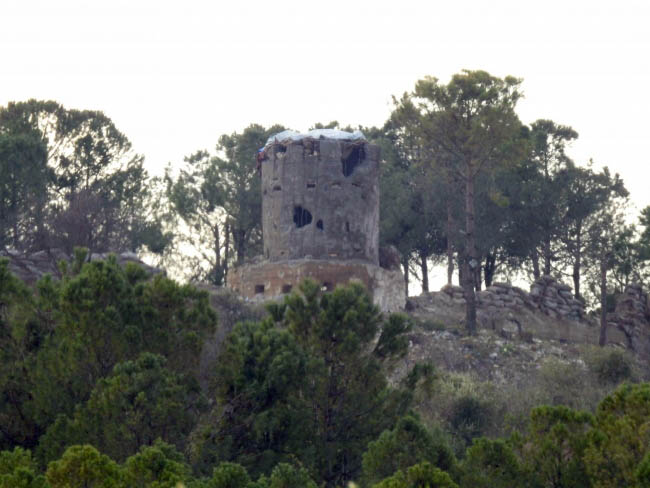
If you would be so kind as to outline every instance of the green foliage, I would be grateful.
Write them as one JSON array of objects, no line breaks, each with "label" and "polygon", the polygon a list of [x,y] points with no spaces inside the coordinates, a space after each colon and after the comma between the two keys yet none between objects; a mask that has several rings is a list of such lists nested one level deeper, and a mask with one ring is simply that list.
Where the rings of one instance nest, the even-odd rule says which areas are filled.
[{"label": "green foliage", "polygon": [[139,452],[129,457],[125,462],[122,469],[122,479],[125,487],[160,488],[177,488],[180,482],[186,481],[189,477],[190,471],[182,456],[173,446],[158,439],[151,446],[143,446]]},{"label": "green foliage", "polygon": [[[13,244],[20,248],[45,249],[55,245],[71,252],[74,246],[85,246],[93,251],[124,250],[136,251],[149,244],[149,250],[158,251],[165,247],[167,238],[162,231],[160,221],[154,218],[153,197],[150,191],[147,174],[143,167],[143,157],[133,153],[129,139],[120,132],[106,115],[98,111],[67,109],[53,101],[41,101],[32,99],[24,102],[11,102],[5,107],[0,107],[0,166],[15,178],[0,182],[0,222],[10,223],[10,233],[0,223],[0,245],[7,244],[1,241],[13,233]],[[15,234],[18,229],[24,234],[19,240]],[[16,197],[19,191],[27,191],[24,196]]]},{"label": "green foliage", "polygon": [[502,440],[492,440],[485,438],[474,439],[472,446],[467,450],[466,455],[461,467],[460,486],[464,488],[512,488],[518,486],[526,486],[526,474],[510,445]]},{"label": "green foliage", "polygon": [[38,474],[36,464],[32,459],[30,451],[17,447],[10,451],[0,451],[0,487],[5,488],[45,488],[45,478]]},{"label": "green foliage", "polygon": [[533,410],[528,434],[521,449],[524,464],[529,471],[533,473],[540,485],[545,487],[566,486],[590,486],[583,457],[587,443],[588,432],[593,422],[593,418],[589,413],[576,411],[563,406],[555,407],[540,407]]},{"label": "green foliage", "polygon": [[639,488],[646,488],[650,487],[650,453],[647,453],[637,468],[635,474],[638,484]]},{"label": "green foliage", "polygon": [[98,380],[108,375],[118,362],[136,358],[143,350],[167,356],[170,369],[183,374],[195,375],[198,368],[198,355],[203,340],[214,328],[216,316],[209,306],[206,294],[188,285],[182,286],[160,275],[146,282],[145,275],[131,267],[121,268],[113,257],[105,261],[95,261],[83,264],[77,275],[66,278],[55,301],[53,313],[57,324],[55,331],[47,339],[36,356],[32,379],[36,387],[32,393],[36,419],[40,425],[47,425],[59,414],[71,415],[75,405],[86,400]]},{"label": "green foliage", "polygon": [[290,464],[284,463],[279,463],[273,470],[269,479],[268,488],[317,488],[316,484],[310,477],[306,469],[301,467],[297,468]]},{"label": "green foliage", "polygon": [[60,460],[54,461],[49,464],[46,473],[47,482],[51,488],[115,488],[120,487],[120,467],[107,456],[102,454],[90,445],[75,445],[67,449]]},{"label": "green foliage", "polygon": [[210,484],[210,488],[247,488],[251,480],[245,468],[238,464],[226,462],[220,464],[214,469]]},{"label": "green foliage", "polygon": [[0,449],[9,449],[16,445],[32,447],[39,432],[32,418],[29,404],[30,396],[27,369],[48,333],[47,326],[37,315],[37,302],[29,288],[9,272],[7,259],[0,259]]},{"label": "green foliage", "polygon": [[303,446],[303,456],[310,454],[307,445],[303,444],[309,430],[304,402],[296,393],[302,385],[306,376],[307,358],[290,333],[276,327],[269,320],[259,323],[244,323],[237,325],[227,339],[217,365],[216,379],[218,400],[228,406],[217,417],[216,433],[211,421],[202,431],[199,439],[195,440],[193,462],[204,470],[220,460],[233,460],[243,465],[255,474],[267,472],[290,452],[296,452]]},{"label": "green foliage", "polygon": [[4,132],[0,124],[0,193],[0,249],[10,246],[16,249],[34,246],[39,239],[36,229],[42,229],[46,189],[53,179],[53,174],[47,166],[47,147],[35,131],[17,132]]},{"label": "green foliage", "polygon": [[486,402],[475,396],[462,396],[452,404],[449,421],[457,435],[464,441],[465,445],[469,445],[474,438],[484,434],[492,419],[493,413],[491,406]]},{"label": "green foliage", "polygon": [[[211,155],[206,151],[199,151],[185,158],[185,166],[174,176],[169,168],[165,174],[166,194],[175,216],[190,230],[183,235],[177,231],[175,237],[178,242],[183,242],[182,256],[178,252],[176,258],[181,259],[186,255],[196,255],[197,258],[184,259],[184,264],[194,278],[207,280],[218,285],[222,284],[229,265],[254,255],[261,250],[261,191],[259,177],[255,169],[257,152],[272,135],[285,129],[277,124],[267,129],[253,123],[240,134],[222,135],[217,144],[217,155]],[[195,250],[194,254],[186,252],[188,246]]]},{"label": "green foliage", "polygon": [[181,447],[186,432],[193,426],[197,411],[197,393],[191,390],[181,377],[165,368],[165,357],[144,352],[136,361],[127,361],[116,365],[111,375],[98,381],[86,405],[78,406],[72,419],[59,417],[53,426],[41,439],[39,450],[40,457],[46,462],[57,458],[68,445],[79,442],[90,442],[112,458],[119,460],[135,453],[140,447],[151,444],[158,438]]},{"label": "green foliage", "polygon": [[216,428],[206,425],[195,437],[192,450],[194,464],[207,467],[219,460],[238,461],[254,475],[269,472],[276,463],[297,458],[312,473],[329,486],[343,483],[360,472],[362,454],[368,443],[383,430],[393,425],[397,417],[408,407],[412,394],[388,388],[381,364],[402,356],[406,345],[402,335],[409,327],[404,317],[396,316],[385,322],[361,285],[337,288],[334,292],[323,294],[316,283],[306,282],[300,288],[301,294],[286,296],[284,316],[276,315],[276,323],[270,318],[260,323],[239,324],[228,338],[217,369],[218,412],[214,413],[217,423]]},{"label": "green foliage", "polygon": [[589,436],[589,444],[585,450],[584,458],[587,471],[595,488],[610,488],[624,486],[637,486],[636,470],[649,451],[650,441],[650,384],[645,383],[637,385],[623,385],[600,403],[595,414],[594,428]]},{"label": "green foliage", "polygon": [[401,470],[397,471],[394,475],[374,485],[374,488],[458,488],[449,475],[443,471],[427,462],[414,465],[406,470],[406,474]]},{"label": "green foliage", "polygon": [[617,385],[623,381],[630,380],[633,374],[632,359],[628,353],[619,349],[604,348],[593,352],[587,356],[589,369],[595,374],[599,382],[604,385]]},{"label": "green foliage", "polygon": [[392,430],[384,431],[377,440],[368,443],[368,449],[363,456],[363,469],[364,479],[369,483],[376,483],[399,470],[403,470],[418,463],[426,461],[445,471],[449,471],[455,464],[454,456],[450,449],[442,439],[435,439],[417,419],[409,415],[400,419]]},{"label": "green foliage", "polygon": [[582,365],[549,358],[544,361],[539,370],[538,382],[542,398],[537,401],[555,405],[562,405],[577,409],[586,409],[593,410],[604,393],[599,389],[597,384]]}]

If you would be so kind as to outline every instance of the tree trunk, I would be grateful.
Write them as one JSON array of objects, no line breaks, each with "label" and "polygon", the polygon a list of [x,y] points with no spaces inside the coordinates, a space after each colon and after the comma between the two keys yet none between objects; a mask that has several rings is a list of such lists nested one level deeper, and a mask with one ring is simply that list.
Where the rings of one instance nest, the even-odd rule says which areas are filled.
[{"label": "tree trunk", "polygon": [[574,259],[572,275],[574,286],[574,294],[575,298],[579,299],[581,298],[580,289],[580,282],[581,260],[581,224],[579,223],[577,228],[576,241],[576,246],[574,252]]},{"label": "tree trunk", "polygon": [[466,324],[467,332],[472,335],[476,334],[476,303],[474,285],[475,269],[478,265],[476,260],[475,241],[474,186],[474,179],[471,170],[471,163],[467,165],[467,172],[465,184],[465,208],[466,226],[465,245],[464,274],[464,293],[466,301]]},{"label": "tree trunk", "polygon": [[452,210],[451,199],[447,199],[447,226],[446,230],[447,248],[447,284],[452,286],[452,281],[454,269],[454,253],[452,241],[453,217]]},{"label": "tree trunk", "polygon": [[407,299],[409,295],[408,292],[409,278],[409,274],[408,257],[403,257],[402,259],[402,263],[404,279],[405,295]]},{"label": "tree trunk", "polygon": [[492,254],[488,253],[486,257],[486,262],[484,268],[484,280],[486,288],[490,287],[492,284],[494,276],[496,264],[496,257]]},{"label": "tree trunk", "polygon": [[599,346],[605,346],[607,339],[607,261],[608,261],[606,253],[602,254],[600,266],[600,290],[601,294],[600,299],[601,307],[600,324]]},{"label": "tree trunk", "polygon": [[551,275],[551,249],[550,236],[546,235],[543,244],[543,249],[544,271],[544,275]]},{"label": "tree trunk", "polygon": [[214,245],[215,260],[214,273],[214,284],[219,285],[225,282],[225,275],[220,277],[220,273],[222,273],[220,245],[219,225],[215,224],[213,229]]},{"label": "tree trunk", "polygon": [[533,271],[534,279],[537,280],[541,277],[541,274],[539,262],[539,255],[537,251],[537,249],[535,249],[531,257],[532,262],[533,266]]},{"label": "tree trunk", "polygon": [[230,223],[227,219],[225,226],[225,235],[224,258],[223,264],[224,270],[224,284],[227,284],[227,276],[229,267],[230,257],[230,238],[231,230]]},{"label": "tree trunk", "polygon": [[243,229],[237,229],[233,231],[233,237],[235,245],[236,251],[236,256],[237,264],[240,265],[244,262],[246,255],[246,248],[245,235],[246,231]]},{"label": "tree trunk", "polygon": [[427,262],[426,256],[420,253],[420,264],[422,276],[422,289],[423,293],[429,293],[429,280]]}]

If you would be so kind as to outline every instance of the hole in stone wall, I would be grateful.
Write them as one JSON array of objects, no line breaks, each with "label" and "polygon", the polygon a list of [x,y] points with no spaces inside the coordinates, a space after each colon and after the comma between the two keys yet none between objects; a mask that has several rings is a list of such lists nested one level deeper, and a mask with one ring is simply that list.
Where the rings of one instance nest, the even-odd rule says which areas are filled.
[{"label": "hole in stone wall", "polygon": [[312,214],[306,209],[300,206],[296,206],[294,209],[294,213],[293,220],[297,228],[300,228],[310,224],[312,221]]},{"label": "hole in stone wall", "polygon": [[316,227],[321,230],[325,229],[324,228],[323,223],[323,221],[319,219],[316,224]]},{"label": "hole in stone wall", "polygon": [[304,154],[308,156],[318,156],[320,151],[320,141],[316,140],[307,139],[303,141]]},{"label": "hole in stone wall", "polygon": [[276,154],[279,153],[285,153],[287,149],[287,146],[282,144],[278,144],[274,147],[276,148],[275,150]]},{"label": "hole in stone wall", "polygon": [[328,282],[323,282],[321,289],[321,291],[332,291],[333,289],[334,288],[332,283]]},{"label": "hole in stone wall", "polygon": [[292,288],[292,285],[290,284],[284,284],[282,287],[282,293],[286,294],[291,292]]},{"label": "hole in stone wall", "polygon": [[350,144],[348,145],[344,145],[342,149],[342,158],[341,156],[343,176],[348,177],[354,172],[356,167],[366,159],[364,144]]},{"label": "hole in stone wall", "polygon": [[262,284],[259,284],[255,285],[255,293],[258,294],[263,294],[265,289],[265,286]]},{"label": "hole in stone wall", "polygon": [[308,182],[306,186],[307,186],[308,189],[312,189],[316,187],[316,184],[312,182]]},{"label": "hole in stone wall", "polygon": [[281,191],[281,189],[282,189],[280,185],[275,185],[273,188],[274,191]]},{"label": "hole in stone wall", "polygon": [[350,226],[349,222],[346,221],[345,224],[345,228],[346,232],[350,232]]}]

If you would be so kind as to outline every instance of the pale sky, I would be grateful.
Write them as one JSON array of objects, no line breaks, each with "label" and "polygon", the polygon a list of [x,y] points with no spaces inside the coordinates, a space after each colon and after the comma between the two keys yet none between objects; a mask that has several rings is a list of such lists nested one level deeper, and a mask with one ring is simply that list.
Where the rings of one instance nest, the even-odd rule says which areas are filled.
[{"label": "pale sky", "polygon": [[391,110],[391,97],[412,89],[417,80],[428,74],[445,81],[462,69],[483,69],[499,76],[512,75],[523,78],[524,99],[517,110],[526,124],[543,117],[573,126],[581,135],[569,153],[581,164],[590,158],[622,175],[638,208],[650,204],[648,157],[648,115],[650,111],[650,1],[484,1],[275,1],[198,1],[0,0],[0,105],[29,98],[54,99],[69,108],[103,110],[131,140],[136,151],[145,155],[149,171],[159,174],[167,163],[177,164],[196,149],[213,149],[220,134],[243,130],[249,123],[278,123],[303,131],[314,123],[337,120],[343,124],[382,125]]}]

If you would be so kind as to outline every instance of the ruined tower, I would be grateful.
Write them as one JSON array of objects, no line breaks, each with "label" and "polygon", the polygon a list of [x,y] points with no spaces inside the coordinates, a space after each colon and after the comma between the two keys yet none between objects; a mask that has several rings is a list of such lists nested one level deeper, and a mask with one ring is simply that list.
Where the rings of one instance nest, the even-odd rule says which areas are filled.
[{"label": "ruined tower", "polygon": [[264,253],[266,258],[273,262],[291,259],[348,260],[362,260],[378,265],[379,186],[379,148],[364,141],[344,141],[332,139],[318,140],[301,140],[302,144],[297,143],[272,145],[269,149],[268,159],[262,163],[263,221]]},{"label": "ruined tower", "polygon": [[376,303],[384,310],[396,310],[404,304],[403,287],[399,270],[387,270],[379,267],[379,147],[368,143],[359,133],[351,134],[324,130],[302,135],[294,133],[282,133],[267,144],[259,159],[262,183],[263,258],[233,269],[228,276],[228,285],[244,297],[255,300],[275,299],[289,291],[307,277],[315,280],[330,291],[338,284],[356,280],[364,283],[371,293]]}]

